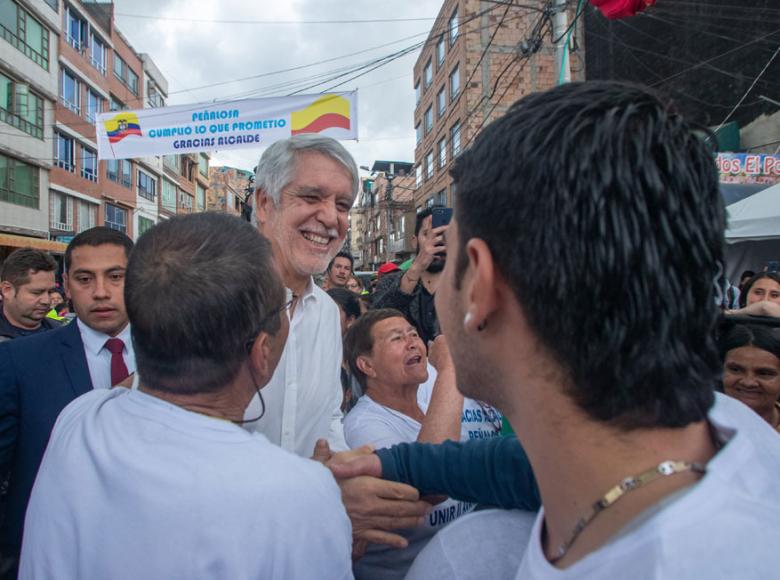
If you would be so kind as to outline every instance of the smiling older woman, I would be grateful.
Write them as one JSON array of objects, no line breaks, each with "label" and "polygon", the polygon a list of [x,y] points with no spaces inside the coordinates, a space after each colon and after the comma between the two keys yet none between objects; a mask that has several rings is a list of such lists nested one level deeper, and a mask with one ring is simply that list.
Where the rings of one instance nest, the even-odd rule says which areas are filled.
[{"label": "smiling older woman", "polygon": [[780,330],[769,326],[744,324],[733,326],[724,332],[720,338],[721,350],[724,356],[724,364],[723,387],[726,394],[739,400],[751,408],[778,431],[780,431],[780,363]]}]

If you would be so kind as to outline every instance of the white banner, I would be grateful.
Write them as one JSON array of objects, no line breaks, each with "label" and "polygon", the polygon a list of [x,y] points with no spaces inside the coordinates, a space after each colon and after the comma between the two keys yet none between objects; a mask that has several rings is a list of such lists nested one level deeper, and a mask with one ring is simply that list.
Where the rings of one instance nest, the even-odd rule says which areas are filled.
[{"label": "white banner", "polygon": [[300,133],[316,133],[342,140],[354,140],[358,139],[357,124],[357,92],[250,99],[214,103],[98,113],[96,123],[99,159],[119,159],[217,150],[264,147],[273,142]]}]

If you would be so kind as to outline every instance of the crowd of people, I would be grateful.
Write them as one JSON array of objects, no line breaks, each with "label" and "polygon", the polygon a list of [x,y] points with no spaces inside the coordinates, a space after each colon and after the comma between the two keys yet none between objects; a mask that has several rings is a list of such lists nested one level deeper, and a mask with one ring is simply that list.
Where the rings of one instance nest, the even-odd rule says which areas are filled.
[{"label": "crowd of people", "polygon": [[570,83],[523,99],[485,129],[452,164],[457,195],[452,222],[434,227],[431,207],[416,216],[414,260],[382,267],[373,287],[355,273],[351,255],[340,252],[359,182],[356,163],[339,142],[319,135],[299,135],[271,144],[259,158],[250,221],[211,212],[173,218],[144,233],[135,245],[121,232],[98,226],[74,236],[65,253],[60,291],[54,258],[36,249],[19,249],[0,268],[0,472],[4,481],[0,506],[0,578],[219,578],[428,579],[477,578],[766,578],[774,576],[773,548],[780,539],[780,496],[773,485],[780,475],[780,328],[780,278],[768,272],[750,275],[726,301],[722,286],[724,213],[713,156],[706,138],[647,89],[608,82]]}]

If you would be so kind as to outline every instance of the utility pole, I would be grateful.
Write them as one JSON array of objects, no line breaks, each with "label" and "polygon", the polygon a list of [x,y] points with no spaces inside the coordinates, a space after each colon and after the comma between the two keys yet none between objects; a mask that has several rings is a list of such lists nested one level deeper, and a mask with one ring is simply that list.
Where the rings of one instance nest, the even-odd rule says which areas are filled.
[{"label": "utility pole", "polygon": [[566,9],[567,0],[555,0],[554,7],[555,12],[553,18],[553,39],[558,39],[556,46],[556,53],[558,65],[558,84],[564,84],[571,81],[571,76],[568,49],[569,51],[569,36],[566,32],[568,27],[568,17]]},{"label": "utility pole", "polygon": [[390,262],[390,249],[391,227],[393,223],[392,202],[393,204],[393,180],[395,177],[394,168],[394,164],[390,163],[390,171],[385,173],[385,176],[387,180],[386,197],[386,232],[387,230],[385,249],[385,262]]}]

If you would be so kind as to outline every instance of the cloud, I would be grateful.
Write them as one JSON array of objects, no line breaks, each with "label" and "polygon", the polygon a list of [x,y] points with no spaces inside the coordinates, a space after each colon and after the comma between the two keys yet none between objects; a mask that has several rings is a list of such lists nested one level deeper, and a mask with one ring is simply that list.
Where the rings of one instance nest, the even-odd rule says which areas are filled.
[{"label": "cloud", "polygon": [[[391,3],[367,2],[349,2],[345,0],[278,0],[274,2],[251,2],[247,0],[132,0],[114,0],[118,27],[138,52],[148,53],[168,80],[170,95],[168,104],[185,104],[242,97],[285,94],[289,90],[279,84],[298,81],[339,68],[380,57],[424,39],[434,21],[333,24],[229,24],[166,20],[180,18],[204,20],[239,20],[243,21],[392,19],[434,17],[440,8],[441,0],[397,0]],[[419,50],[348,83],[336,90],[359,90],[359,142],[345,142],[359,165],[370,165],[377,159],[413,161],[415,140],[413,125],[414,98],[412,69]],[[417,34],[421,35],[388,47],[298,71],[206,88],[197,87],[303,65],[356,52]],[[212,164],[252,169],[261,150],[220,151],[213,155]],[[151,16],[156,18],[132,18],[121,13]],[[323,85],[306,92],[320,92]]]}]

